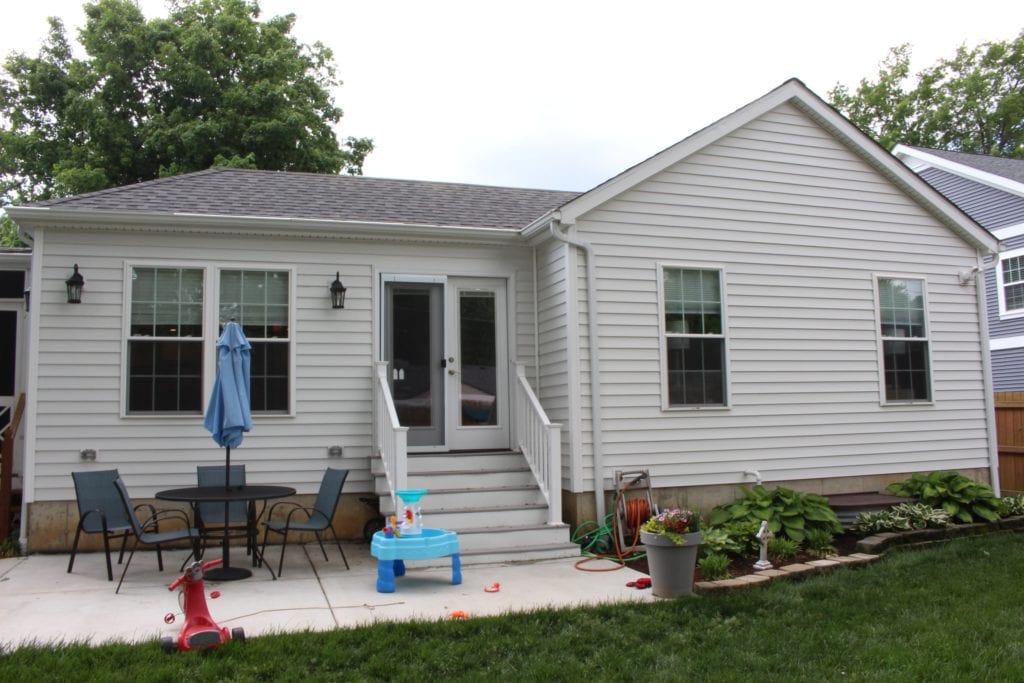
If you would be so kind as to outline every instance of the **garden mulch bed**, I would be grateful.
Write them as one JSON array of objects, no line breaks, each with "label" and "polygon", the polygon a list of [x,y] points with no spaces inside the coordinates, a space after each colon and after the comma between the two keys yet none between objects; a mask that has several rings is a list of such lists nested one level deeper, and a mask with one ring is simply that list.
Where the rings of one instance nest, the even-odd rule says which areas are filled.
[{"label": "garden mulch bed", "polygon": [[[833,543],[837,555],[847,556],[857,552],[856,547],[858,542],[862,540],[863,536],[847,533],[835,537]],[[754,569],[753,564],[758,560],[757,556],[740,560],[733,558],[729,570],[729,578],[734,578],[755,573],[760,570]],[[822,558],[815,555],[801,552],[794,556],[783,561],[772,561],[776,566],[783,564],[787,565],[801,563]],[[628,567],[646,574],[650,574],[646,557],[627,562]],[[700,582],[705,580],[699,567],[695,571],[695,582]]]}]

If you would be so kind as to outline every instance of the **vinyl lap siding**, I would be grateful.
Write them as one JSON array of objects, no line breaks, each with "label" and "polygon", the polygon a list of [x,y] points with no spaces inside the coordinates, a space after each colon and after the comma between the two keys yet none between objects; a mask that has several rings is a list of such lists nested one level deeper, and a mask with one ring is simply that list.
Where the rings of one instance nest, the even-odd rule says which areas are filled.
[{"label": "vinyl lap siding", "polygon": [[927,168],[920,171],[919,175],[950,199],[966,213],[987,229],[991,230],[1024,222],[1024,198],[936,168]]},{"label": "vinyl lap siding", "polygon": [[[374,309],[377,304],[373,272],[422,273],[428,263],[432,272],[492,277],[502,273],[513,281],[513,338],[517,354],[532,360],[532,263],[529,250],[417,243],[414,248],[397,243],[171,234],[132,235],[121,232],[59,232],[47,229],[42,274],[45,290],[32,295],[47,302],[40,320],[35,500],[69,500],[75,498],[69,470],[93,467],[79,463],[78,452],[84,448],[97,449],[96,466],[119,469],[136,496],[145,497],[162,488],[194,484],[196,464],[223,462],[224,453],[202,427],[202,416],[119,418],[121,403],[124,263],[207,266],[207,306],[212,305],[214,268],[294,268],[294,416],[255,416],[254,430],[232,454],[233,462],[245,462],[249,482],[290,484],[305,493],[314,491],[326,466],[351,468],[346,492],[371,492],[371,370]],[[63,283],[71,263],[78,262],[86,281],[83,305],[62,305]],[[331,310],[326,288],[338,270],[348,290],[345,309]],[[215,369],[212,346],[206,355],[205,372],[211,380]],[[328,459],[328,446],[342,445],[344,457]]]},{"label": "vinyl lap siding", "polygon": [[992,371],[994,392],[1015,392],[1024,391],[1024,348],[1006,349],[992,351]]},{"label": "vinyl lap siding", "polygon": [[[975,290],[957,285],[957,272],[975,265],[974,251],[792,106],[785,105],[588,213],[577,225],[597,251],[606,487],[614,470],[651,466],[657,487],[741,482],[745,469],[758,469],[767,480],[849,476],[987,465],[984,397]],[[662,365],[659,342],[658,262],[724,268],[731,406],[726,410],[661,410]],[[927,282],[935,404],[931,406],[880,406],[873,273],[895,273],[923,277]],[[593,481],[589,459],[584,480]]]},{"label": "vinyl lap siding", "polygon": [[569,316],[569,302],[567,294],[567,271],[570,260],[566,246],[558,242],[549,241],[537,247],[538,314],[540,371],[534,390],[551,421],[562,424],[561,438],[563,481],[570,484],[574,479],[574,438],[573,415],[579,411],[574,404],[570,386],[574,383],[569,376],[573,366],[575,340],[570,340]]}]

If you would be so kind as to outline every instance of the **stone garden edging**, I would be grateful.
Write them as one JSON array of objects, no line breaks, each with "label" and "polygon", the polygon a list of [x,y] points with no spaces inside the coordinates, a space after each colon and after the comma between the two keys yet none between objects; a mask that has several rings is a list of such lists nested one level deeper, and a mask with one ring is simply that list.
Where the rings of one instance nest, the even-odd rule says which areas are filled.
[{"label": "stone garden edging", "polygon": [[702,592],[733,589],[762,584],[778,579],[789,579],[803,577],[842,566],[854,566],[866,564],[879,560],[884,553],[895,548],[927,545],[960,538],[1000,532],[1024,530],[1024,516],[1002,518],[995,522],[958,525],[946,528],[914,530],[899,532],[885,532],[866,537],[857,542],[855,553],[845,556],[830,556],[822,559],[787,565],[742,576],[715,581],[701,581],[694,584],[695,591]]}]

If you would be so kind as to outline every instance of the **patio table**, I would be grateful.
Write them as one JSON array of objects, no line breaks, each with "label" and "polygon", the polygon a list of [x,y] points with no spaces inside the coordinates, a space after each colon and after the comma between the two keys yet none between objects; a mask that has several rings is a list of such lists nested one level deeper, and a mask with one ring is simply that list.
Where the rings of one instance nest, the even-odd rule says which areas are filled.
[{"label": "patio table", "polygon": [[457,532],[432,528],[423,528],[421,534],[398,536],[388,536],[381,530],[374,534],[371,545],[371,555],[378,559],[377,592],[390,593],[395,591],[395,577],[405,575],[405,560],[427,559],[452,556],[452,585],[462,584],[461,565]]},{"label": "patio table", "polygon": [[[258,516],[255,509],[256,501],[263,501],[291,496],[297,493],[293,487],[269,485],[244,485],[242,486],[217,486],[189,487],[165,490],[156,493],[156,499],[181,502],[189,502],[195,511],[200,503],[221,502],[225,504],[225,519],[227,519],[227,506],[232,502],[245,501],[248,505],[248,535],[253,554],[253,566],[263,565],[263,559],[255,542],[255,533]],[[205,578],[214,581],[228,581],[249,578],[253,573],[247,568],[230,566],[230,530],[225,523],[223,538],[223,565],[206,571]],[[275,581],[276,576],[268,563],[266,567]]]}]

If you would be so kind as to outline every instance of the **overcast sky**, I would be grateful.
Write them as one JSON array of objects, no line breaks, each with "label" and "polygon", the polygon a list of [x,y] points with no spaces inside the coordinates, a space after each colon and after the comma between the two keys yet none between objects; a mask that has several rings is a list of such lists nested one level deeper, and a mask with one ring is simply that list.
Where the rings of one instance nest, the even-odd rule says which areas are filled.
[{"label": "overcast sky", "polygon": [[[958,45],[1014,39],[1024,26],[1024,3],[1019,0],[901,0],[734,2],[559,0],[472,1],[302,0],[262,0],[262,18],[292,12],[298,17],[294,34],[303,42],[321,41],[333,49],[339,77],[344,81],[334,98],[345,112],[338,134],[373,137],[376,147],[363,168],[371,176],[584,191],[724,116],[795,76],[824,98],[837,81],[854,87],[861,77],[874,77],[890,46],[911,43],[915,72],[953,54]],[[81,0],[20,1],[5,3],[0,31],[0,50],[35,54],[46,31],[46,15],[61,16],[73,40],[84,19]],[[166,14],[166,0],[138,0],[147,18]]]}]

